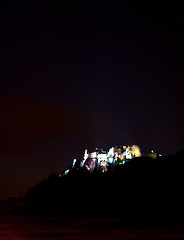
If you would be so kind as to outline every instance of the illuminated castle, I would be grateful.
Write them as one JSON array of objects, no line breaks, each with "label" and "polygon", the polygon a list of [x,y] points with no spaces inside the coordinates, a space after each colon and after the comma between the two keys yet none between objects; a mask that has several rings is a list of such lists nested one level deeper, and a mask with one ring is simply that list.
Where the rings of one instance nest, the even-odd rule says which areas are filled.
[{"label": "illuminated castle", "polygon": [[123,164],[135,157],[140,157],[141,155],[140,149],[138,146],[135,145],[131,146],[110,147],[109,151],[105,151],[102,149],[97,149],[97,147],[94,151],[90,152],[86,149],[84,153],[84,155],[82,159],[77,161],[78,160],[74,159],[73,162],[72,168],[74,168],[77,162],[80,168],[84,168],[88,171],[91,172],[96,168],[100,169],[102,172],[106,172],[108,167],[109,166],[117,162],[117,164]]},{"label": "illuminated castle", "polygon": [[[124,164],[132,159],[136,157],[140,157],[141,153],[140,148],[136,145],[131,145],[133,146],[128,146],[112,147],[107,151],[102,150],[104,149],[99,149],[97,148],[93,151],[88,151],[87,148],[84,152],[84,155],[79,159],[75,159],[74,158],[73,163],[71,168],[66,170],[63,174],[59,174],[59,176],[63,176],[68,174],[72,169],[77,170],[82,169],[89,172],[93,172],[96,169],[102,173],[107,171],[108,167],[112,167],[118,165]],[[156,153],[152,150],[150,154],[146,156],[153,159],[157,159],[162,156],[160,153]]]}]

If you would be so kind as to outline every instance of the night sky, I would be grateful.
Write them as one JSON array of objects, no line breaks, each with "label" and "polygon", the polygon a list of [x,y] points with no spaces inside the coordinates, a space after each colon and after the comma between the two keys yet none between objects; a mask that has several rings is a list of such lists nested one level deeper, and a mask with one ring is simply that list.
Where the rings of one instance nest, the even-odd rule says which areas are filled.
[{"label": "night sky", "polygon": [[52,173],[62,171],[70,165],[73,159],[81,155],[85,148],[92,149],[96,147],[107,149],[114,145],[139,145],[143,154],[149,153],[152,149],[165,155],[174,154],[184,147],[184,116],[183,112],[184,94],[184,14],[183,9],[180,5],[148,4],[133,3],[118,5],[108,3],[104,4],[74,5],[58,5],[51,1],[50,4],[36,3],[18,4],[14,2],[1,6],[0,11],[0,153],[0,199],[18,195]]}]

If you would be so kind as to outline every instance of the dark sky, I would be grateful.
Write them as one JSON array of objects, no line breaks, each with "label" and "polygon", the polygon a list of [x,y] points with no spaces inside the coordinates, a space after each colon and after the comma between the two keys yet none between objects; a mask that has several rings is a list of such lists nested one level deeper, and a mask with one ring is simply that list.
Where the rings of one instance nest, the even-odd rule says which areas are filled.
[{"label": "dark sky", "polygon": [[2,5],[0,9],[0,109],[0,198],[6,198],[10,196],[16,196],[40,180],[49,176],[52,172],[61,171],[68,167],[74,158],[80,156],[86,148],[102,147],[106,149],[114,145],[128,145],[136,144],[141,147],[143,154],[149,153],[151,149],[166,154],[172,154],[184,147],[184,116],[183,112],[184,94],[184,73],[183,69],[184,59],[184,14],[182,6],[178,5],[150,4],[131,3],[122,5],[117,5],[110,3],[85,5],[81,4],[69,5],[58,5],[51,1],[50,4],[38,3],[28,3],[24,5],[13,3]]}]

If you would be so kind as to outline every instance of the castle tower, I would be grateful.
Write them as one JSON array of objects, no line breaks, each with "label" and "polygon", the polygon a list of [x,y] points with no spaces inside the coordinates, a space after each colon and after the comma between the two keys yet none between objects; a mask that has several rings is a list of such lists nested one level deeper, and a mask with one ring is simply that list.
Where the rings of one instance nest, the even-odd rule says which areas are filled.
[{"label": "castle tower", "polygon": [[86,148],[84,155],[84,161],[85,159],[85,162],[88,157],[88,150]]}]

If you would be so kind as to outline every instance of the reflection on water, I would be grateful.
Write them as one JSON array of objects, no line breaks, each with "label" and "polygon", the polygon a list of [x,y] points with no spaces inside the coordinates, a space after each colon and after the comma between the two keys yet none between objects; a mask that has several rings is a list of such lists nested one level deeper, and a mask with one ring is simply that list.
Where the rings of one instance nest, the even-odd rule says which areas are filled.
[{"label": "reflection on water", "polygon": [[184,234],[183,223],[176,225],[172,225],[163,227],[145,225],[143,222],[140,226],[140,222],[130,221],[117,220],[87,219],[74,219],[52,218],[30,217],[2,216],[0,216],[0,240],[8,240],[45,239],[43,240],[52,239],[60,239],[64,240],[77,239],[83,240],[90,239],[96,240],[101,239],[128,239],[126,240],[135,239],[148,240],[163,239],[184,239]]}]

